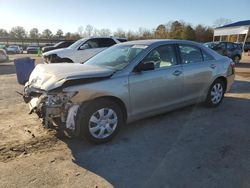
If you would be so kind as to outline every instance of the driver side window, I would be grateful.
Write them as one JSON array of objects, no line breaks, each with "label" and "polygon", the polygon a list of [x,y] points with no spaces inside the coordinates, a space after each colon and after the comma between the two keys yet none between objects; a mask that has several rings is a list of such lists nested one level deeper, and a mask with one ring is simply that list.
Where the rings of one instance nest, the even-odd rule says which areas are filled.
[{"label": "driver side window", "polygon": [[164,45],[159,47],[158,47],[153,50],[144,58],[143,63],[154,63],[155,70],[156,69],[163,68],[175,65],[177,64],[177,60],[175,51],[175,47],[172,45]]},{"label": "driver side window", "polygon": [[96,39],[91,39],[81,45],[79,48],[79,50],[84,50],[94,48],[98,48],[99,47],[98,42]]}]

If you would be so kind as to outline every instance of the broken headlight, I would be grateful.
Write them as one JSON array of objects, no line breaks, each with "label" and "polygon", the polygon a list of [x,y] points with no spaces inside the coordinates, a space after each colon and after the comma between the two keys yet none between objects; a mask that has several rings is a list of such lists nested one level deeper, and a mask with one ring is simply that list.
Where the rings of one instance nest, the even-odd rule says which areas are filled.
[{"label": "broken headlight", "polygon": [[78,93],[76,92],[62,92],[64,93],[53,94],[55,95],[51,94],[47,95],[47,100],[44,102],[48,105],[58,105],[63,104],[69,102],[70,99]]}]

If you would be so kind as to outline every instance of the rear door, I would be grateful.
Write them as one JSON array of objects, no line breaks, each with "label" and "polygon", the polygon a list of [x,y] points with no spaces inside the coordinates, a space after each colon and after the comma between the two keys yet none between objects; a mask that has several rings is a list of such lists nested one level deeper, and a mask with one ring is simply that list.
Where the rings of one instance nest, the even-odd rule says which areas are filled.
[{"label": "rear door", "polygon": [[130,101],[132,115],[146,116],[147,113],[152,114],[156,113],[163,110],[167,107],[173,106],[181,101],[182,93],[181,95],[183,81],[182,66],[177,63],[176,50],[175,45],[164,45],[154,49],[145,57],[141,63],[145,63],[152,62],[155,64],[155,70],[144,71],[140,72],[132,72],[129,77]]},{"label": "rear door", "polygon": [[192,45],[180,44],[179,45],[179,52],[181,61],[183,68],[184,77],[183,96],[183,100],[191,102],[191,101],[196,100],[205,95],[206,95],[207,90],[211,81],[213,75],[213,71],[216,69],[216,65],[212,56],[198,47]]}]

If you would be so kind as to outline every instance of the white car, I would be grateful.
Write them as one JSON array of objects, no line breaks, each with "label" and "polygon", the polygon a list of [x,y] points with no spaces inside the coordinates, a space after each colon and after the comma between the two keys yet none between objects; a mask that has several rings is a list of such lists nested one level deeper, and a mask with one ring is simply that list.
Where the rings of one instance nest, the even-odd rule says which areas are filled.
[{"label": "white car", "polygon": [[22,48],[17,45],[12,45],[14,46],[9,46],[7,49],[7,53],[12,54],[19,54],[23,52]]},{"label": "white car", "polygon": [[8,60],[8,56],[5,50],[4,49],[0,49],[0,62],[3,62]]},{"label": "white car", "polygon": [[98,53],[111,46],[115,44],[120,43],[116,38],[108,37],[93,37],[91,38],[84,38],[77,41],[70,46],[66,48],[53,50],[48,52],[43,53],[43,57],[45,61],[45,63],[61,63],[65,62],[72,63],[83,63]]}]

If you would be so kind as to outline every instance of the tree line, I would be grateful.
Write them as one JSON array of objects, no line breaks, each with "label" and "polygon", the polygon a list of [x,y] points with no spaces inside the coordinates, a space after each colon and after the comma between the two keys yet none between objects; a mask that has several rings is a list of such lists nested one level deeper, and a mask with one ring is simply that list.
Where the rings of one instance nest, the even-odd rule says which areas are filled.
[{"label": "tree line", "polygon": [[[98,29],[90,25],[85,26],[87,27],[80,26],[76,33],[68,32],[64,33],[60,28],[54,34],[50,29],[46,29],[41,32],[36,28],[31,29],[30,31],[26,31],[22,26],[17,26],[12,28],[9,32],[4,29],[0,29],[0,38],[10,38],[23,39],[28,38],[36,40],[41,39],[46,39],[77,40],[83,37],[98,36],[111,36],[125,38],[129,40],[150,39],[178,39],[191,40],[199,42],[204,42],[211,41],[213,37],[213,27],[205,26],[201,24],[194,26],[183,21],[173,21],[166,24],[161,24],[154,29],[140,28],[136,31],[126,31],[120,28],[113,32],[109,29]],[[222,20],[219,20],[220,23],[217,23],[217,25],[223,25]]]}]

